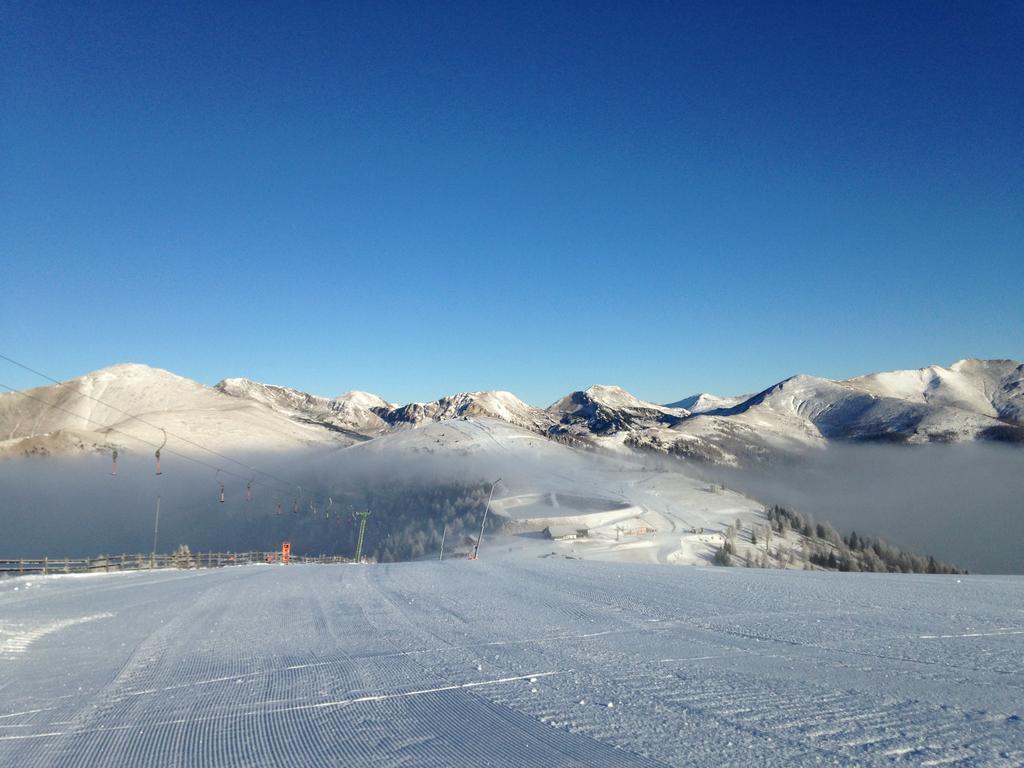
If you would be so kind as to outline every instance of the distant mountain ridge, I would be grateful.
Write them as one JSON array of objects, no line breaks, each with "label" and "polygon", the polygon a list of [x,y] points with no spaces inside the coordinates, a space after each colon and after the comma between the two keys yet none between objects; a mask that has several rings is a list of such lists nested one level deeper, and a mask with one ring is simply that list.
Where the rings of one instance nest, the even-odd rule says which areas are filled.
[{"label": "distant mountain ridge", "polygon": [[[712,463],[735,464],[767,461],[836,441],[918,443],[980,440],[1024,442],[1024,365],[1017,361],[964,359],[951,365],[870,374],[842,381],[797,374],[751,396],[722,397],[701,393],[665,406],[645,401],[616,386],[596,385],[571,393],[546,408],[535,407],[504,391],[463,392],[425,403],[393,404],[372,393],[351,391],[332,398],[241,378],[227,378],[212,387],[145,365],[121,364],[59,384],[28,391],[33,400],[14,393],[0,395],[0,455],[60,453],[133,445],[119,428],[145,442],[160,439],[159,427],[190,435],[208,447],[283,450],[300,447],[342,447],[422,425],[454,419],[481,418],[499,420],[532,434],[560,441],[615,450],[648,450]],[[157,428],[141,425],[129,417],[138,415]]]}]

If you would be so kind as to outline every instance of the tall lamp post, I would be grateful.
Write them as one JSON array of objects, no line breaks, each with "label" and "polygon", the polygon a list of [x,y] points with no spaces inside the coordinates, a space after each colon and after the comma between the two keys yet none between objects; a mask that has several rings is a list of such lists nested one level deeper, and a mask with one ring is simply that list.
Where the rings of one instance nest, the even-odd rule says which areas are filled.
[{"label": "tall lamp post", "polygon": [[474,548],[474,551],[472,559],[478,559],[478,553],[482,538],[489,508],[494,490],[497,484],[501,482],[501,478],[496,479],[498,480],[493,481],[485,509],[484,515],[482,520],[480,532]]}]

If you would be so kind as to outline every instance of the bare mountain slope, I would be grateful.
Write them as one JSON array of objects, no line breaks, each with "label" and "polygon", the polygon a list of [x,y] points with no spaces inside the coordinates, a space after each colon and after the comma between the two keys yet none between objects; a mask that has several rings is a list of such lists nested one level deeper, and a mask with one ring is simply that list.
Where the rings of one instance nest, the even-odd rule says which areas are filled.
[{"label": "bare mountain slope", "polygon": [[980,431],[993,425],[993,417],[943,404],[935,404],[878,395],[849,383],[798,375],[786,380],[734,407],[708,412],[710,416],[730,417],[776,431],[802,431],[811,436],[835,439],[888,440],[941,440],[975,436]]},{"label": "bare mountain slope", "polygon": [[[0,453],[10,455],[60,453],[70,450],[96,450],[117,447],[130,450],[150,451],[164,440],[160,427],[216,450],[284,450],[328,444],[338,444],[339,438],[321,427],[301,424],[254,400],[230,397],[221,392],[164,370],[137,364],[122,364],[95,371],[64,383],[28,390],[26,396],[16,393],[0,394]],[[178,440],[170,440],[167,447],[188,453],[194,448]]]},{"label": "bare mountain slope", "polygon": [[1024,433],[1019,421],[1022,404],[1021,364],[1010,361],[986,361],[966,360],[947,368],[938,367],[871,375],[842,382],[804,375],[793,376],[733,406],[704,410],[668,430],[631,436],[631,444],[722,463],[742,463],[749,460],[770,461],[798,450],[822,446],[829,441],[919,443],[976,440],[1022,441]]},{"label": "bare mountain slope", "polygon": [[948,368],[933,365],[926,368],[871,374],[851,379],[846,383],[882,397],[890,397],[935,406],[946,406],[1024,425],[1024,364],[1009,360],[988,360],[966,359],[957,362]]},{"label": "bare mountain slope", "polygon": [[382,416],[395,407],[372,393],[352,391],[335,398],[329,398],[310,394],[287,387],[263,384],[242,378],[227,378],[214,386],[220,392],[242,400],[248,399],[262,403],[294,420],[319,425],[347,433],[359,439],[386,431],[388,425]]}]

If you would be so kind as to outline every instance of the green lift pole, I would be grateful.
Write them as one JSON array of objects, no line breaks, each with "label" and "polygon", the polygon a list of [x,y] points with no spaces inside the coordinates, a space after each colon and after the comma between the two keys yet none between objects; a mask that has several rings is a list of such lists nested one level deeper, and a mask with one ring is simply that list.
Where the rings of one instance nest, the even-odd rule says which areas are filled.
[{"label": "green lift pole", "polygon": [[357,563],[361,562],[362,546],[363,546],[365,531],[367,517],[372,513],[368,510],[367,510],[352,514],[354,519],[357,515],[362,517],[355,555],[355,559]]}]

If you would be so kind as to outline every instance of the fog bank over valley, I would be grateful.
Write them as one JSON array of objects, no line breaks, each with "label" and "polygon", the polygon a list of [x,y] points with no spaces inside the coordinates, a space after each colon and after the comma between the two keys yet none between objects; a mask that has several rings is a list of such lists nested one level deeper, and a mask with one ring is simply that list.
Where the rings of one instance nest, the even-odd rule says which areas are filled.
[{"label": "fog bank over valley", "polygon": [[776,503],[813,514],[818,520],[827,520],[841,530],[876,535],[915,551],[926,552],[974,571],[992,573],[1024,573],[1024,453],[1015,446],[975,444],[908,446],[848,445],[832,444],[825,450],[809,453],[796,461],[760,468],[700,470],[767,503]]}]

